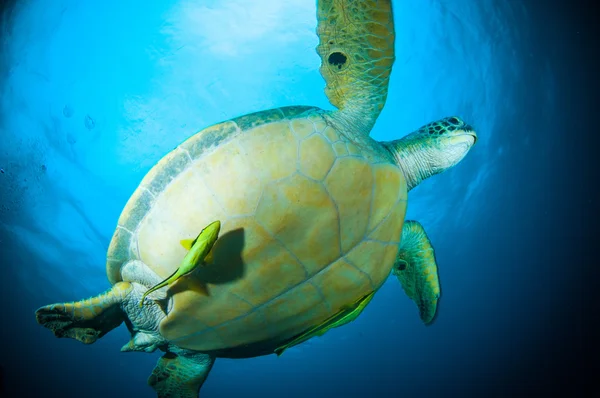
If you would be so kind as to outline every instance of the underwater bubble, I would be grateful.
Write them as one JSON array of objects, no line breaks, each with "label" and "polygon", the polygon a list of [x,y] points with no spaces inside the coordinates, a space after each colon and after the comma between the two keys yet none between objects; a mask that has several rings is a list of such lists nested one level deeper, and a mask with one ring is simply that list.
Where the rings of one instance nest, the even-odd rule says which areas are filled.
[{"label": "underwater bubble", "polygon": [[86,114],[84,122],[85,126],[88,130],[92,130],[95,126],[95,122],[93,118]]},{"label": "underwater bubble", "polygon": [[77,141],[74,135],[70,133],[67,133],[67,140],[69,144],[75,144]]},{"label": "underwater bubble", "polygon": [[67,118],[73,117],[74,111],[72,107],[71,108],[68,104],[64,106],[63,111],[63,115]]}]

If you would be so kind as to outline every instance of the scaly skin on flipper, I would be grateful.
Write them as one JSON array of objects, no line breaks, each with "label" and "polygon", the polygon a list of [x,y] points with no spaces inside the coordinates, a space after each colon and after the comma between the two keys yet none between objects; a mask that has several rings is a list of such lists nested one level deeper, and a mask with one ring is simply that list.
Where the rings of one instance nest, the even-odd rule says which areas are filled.
[{"label": "scaly skin on flipper", "polygon": [[158,360],[157,364],[148,380],[148,384],[156,390],[158,398],[197,398],[200,389],[211,369],[214,363],[215,358],[205,354],[189,352],[185,353],[182,349],[179,354],[168,352]]},{"label": "scaly skin on flipper", "polygon": [[77,302],[48,305],[40,308],[36,312],[36,319],[39,324],[49,329],[58,337],[67,337],[76,339],[86,344],[90,344],[121,324],[126,319],[120,305],[133,288],[129,282],[121,282],[116,284],[108,291],[95,297]]},{"label": "scaly skin on flipper", "polygon": [[415,221],[406,220],[404,225],[400,247],[393,270],[408,297],[416,303],[419,310],[420,316],[424,323],[430,323],[434,318],[440,293],[440,287],[434,250],[421,224]]},{"label": "scaly skin on flipper", "polygon": [[325,93],[332,104],[340,110],[334,114],[334,122],[340,122],[344,128],[339,129],[368,135],[383,107],[387,97],[389,78],[395,57],[394,52],[395,34],[391,0],[366,1],[320,0],[317,4],[317,11],[319,43],[317,51],[322,61],[320,71],[326,82]]},{"label": "scaly skin on flipper", "polygon": [[[36,311],[36,319],[39,324],[49,329],[58,337],[67,337],[76,339],[86,344],[91,344],[126,320],[132,335],[131,341],[123,347],[121,351],[137,351],[152,352],[162,345],[167,343],[158,332],[158,325],[166,314],[160,306],[146,306],[140,310],[138,306],[139,300],[148,287],[160,280],[154,272],[139,260],[132,260],[123,266],[122,273],[125,281],[116,283],[109,291],[92,298],[73,303],[67,303],[55,304],[42,307]],[[164,298],[164,294],[160,292],[155,292],[151,295],[156,299]]]}]

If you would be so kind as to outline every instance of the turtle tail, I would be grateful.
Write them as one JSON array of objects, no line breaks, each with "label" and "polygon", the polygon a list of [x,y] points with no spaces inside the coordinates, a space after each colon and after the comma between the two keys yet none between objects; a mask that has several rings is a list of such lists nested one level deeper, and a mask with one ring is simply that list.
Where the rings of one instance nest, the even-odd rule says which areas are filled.
[{"label": "turtle tail", "polygon": [[91,344],[122,323],[126,317],[121,305],[132,289],[132,285],[127,282],[119,282],[106,292],[95,297],[71,303],[64,303],[48,305],[40,308],[36,311],[36,319],[39,324],[51,330],[57,338],[69,337],[80,341],[85,344]]}]

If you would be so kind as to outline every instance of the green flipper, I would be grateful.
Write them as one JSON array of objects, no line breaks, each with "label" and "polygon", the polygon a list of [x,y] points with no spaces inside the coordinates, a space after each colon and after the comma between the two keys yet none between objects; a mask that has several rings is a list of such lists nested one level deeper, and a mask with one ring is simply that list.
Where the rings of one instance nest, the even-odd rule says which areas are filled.
[{"label": "green flipper", "polygon": [[371,292],[350,305],[344,307],[338,312],[320,324],[311,328],[298,336],[291,341],[275,349],[274,352],[279,356],[287,349],[306,341],[315,336],[321,336],[331,329],[337,327],[341,326],[355,320],[371,300],[375,292]]},{"label": "green flipper", "polygon": [[318,33],[319,39],[317,51],[322,61],[320,71],[326,83],[325,93],[332,105],[339,109],[336,119],[341,119],[366,134],[371,130],[386,101],[391,70],[395,59],[394,46],[395,39],[393,14],[391,0],[364,1],[334,0],[318,0],[317,5]]},{"label": "green flipper", "polygon": [[422,321],[427,324],[431,322],[435,316],[438,300],[440,296],[440,287],[434,250],[426,233],[421,224],[415,221],[406,221],[403,228],[400,247],[393,269],[394,274],[400,282],[406,294],[417,304]]},{"label": "green flipper", "polygon": [[183,240],[180,242],[186,249],[189,245],[189,250],[178,269],[166,279],[146,291],[143,295],[138,306],[142,307],[145,299],[147,295],[165,286],[171,285],[184,275],[190,273],[203,262],[212,249],[217,240],[220,230],[221,224],[218,220],[211,223],[200,232],[196,239],[190,242],[189,240]]},{"label": "green flipper", "polygon": [[214,363],[214,358],[206,354],[184,355],[177,355],[168,351],[165,355],[160,358],[152,374],[148,379],[148,383],[157,393],[158,398],[197,398],[201,387],[209,373]]}]

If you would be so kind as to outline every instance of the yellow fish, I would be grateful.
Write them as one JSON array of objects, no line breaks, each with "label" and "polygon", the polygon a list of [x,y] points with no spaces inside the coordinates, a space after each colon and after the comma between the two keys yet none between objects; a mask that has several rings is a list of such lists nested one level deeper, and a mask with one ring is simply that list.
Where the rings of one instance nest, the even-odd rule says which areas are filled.
[{"label": "yellow fish", "polygon": [[341,326],[355,320],[371,300],[375,292],[371,292],[349,305],[345,306],[338,312],[324,321],[320,324],[313,327],[296,337],[290,342],[275,349],[274,352],[279,356],[287,349],[306,341],[315,336],[321,336],[331,329],[337,327]]},{"label": "yellow fish", "polygon": [[218,237],[220,231],[221,223],[217,220],[210,224],[201,231],[195,240],[182,240],[181,244],[189,250],[178,269],[173,274],[163,281],[149,289],[142,296],[139,306],[142,307],[145,298],[149,294],[165,286],[170,285],[176,281],[182,276],[191,272],[204,260],[207,258]]}]

